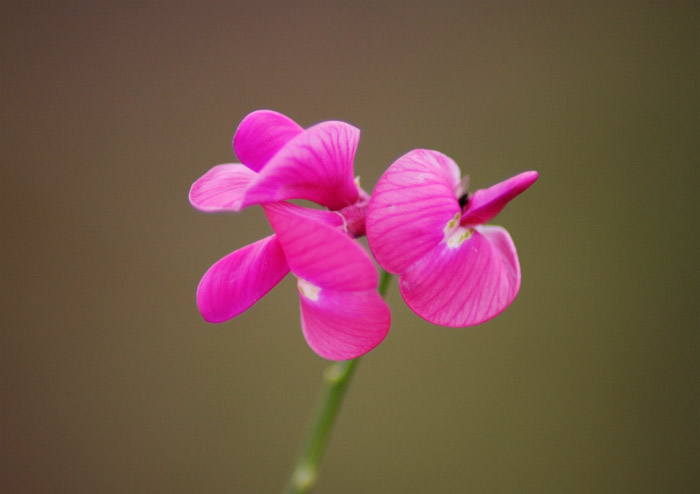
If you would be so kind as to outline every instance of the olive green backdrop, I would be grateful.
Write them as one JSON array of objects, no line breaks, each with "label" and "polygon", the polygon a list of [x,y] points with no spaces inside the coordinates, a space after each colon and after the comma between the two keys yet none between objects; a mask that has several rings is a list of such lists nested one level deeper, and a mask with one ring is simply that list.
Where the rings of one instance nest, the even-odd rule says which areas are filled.
[{"label": "olive green backdrop", "polygon": [[271,232],[257,208],[235,215],[204,215],[187,204],[188,186],[212,165],[235,161],[229,142],[238,123],[250,111],[264,107],[281,111],[306,126],[327,119],[343,119],[363,129],[354,169],[368,189],[395,158],[420,146],[446,152],[472,177],[472,191],[531,168],[540,171],[540,180],[497,218],[516,240],[523,272],[522,290],[513,305],[497,319],[476,328],[450,329],[428,325],[405,307],[393,283],[389,296],[394,319],[388,339],[361,362],[328,450],[317,493],[698,493],[700,366],[698,294],[698,217],[700,8],[698,2],[323,2],[2,3],[2,289],[0,491],[11,493],[279,493],[314,401],[325,362],[307,347],[300,332],[295,284],[289,278],[245,314],[222,326],[204,323],[193,299],[200,276],[218,258]]}]

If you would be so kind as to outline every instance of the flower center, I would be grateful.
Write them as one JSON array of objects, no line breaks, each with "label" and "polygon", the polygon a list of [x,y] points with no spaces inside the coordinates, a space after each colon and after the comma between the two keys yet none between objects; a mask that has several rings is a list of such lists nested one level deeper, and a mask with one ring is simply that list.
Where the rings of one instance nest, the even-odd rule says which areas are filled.
[{"label": "flower center", "polygon": [[449,220],[443,230],[444,232],[444,238],[447,239],[453,233],[455,229],[458,225],[461,217],[461,213],[457,212],[453,218]]},{"label": "flower center", "polygon": [[463,212],[468,203],[469,199],[469,195],[466,191],[464,194],[460,196],[458,200],[461,209]]},{"label": "flower center", "polygon": [[365,225],[366,215],[370,197],[359,185],[359,177],[355,179],[359,193],[358,199],[355,203],[335,211],[343,218],[345,229],[348,235],[353,238],[358,238],[366,235]]},{"label": "flower center", "polygon": [[466,228],[461,226],[456,228],[452,234],[447,238],[447,243],[448,247],[452,248],[456,248],[460,246],[464,241],[471,237],[474,230],[470,228]]},{"label": "flower center", "polygon": [[459,225],[461,217],[461,213],[457,212],[453,218],[449,220],[444,229],[444,240],[450,248],[457,248],[466,240],[471,236],[474,230],[471,228],[467,228]]},{"label": "flower center", "polygon": [[303,296],[312,301],[317,301],[321,292],[321,288],[312,284],[309,282],[300,278],[298,278],[297,284],[299,293]]}]

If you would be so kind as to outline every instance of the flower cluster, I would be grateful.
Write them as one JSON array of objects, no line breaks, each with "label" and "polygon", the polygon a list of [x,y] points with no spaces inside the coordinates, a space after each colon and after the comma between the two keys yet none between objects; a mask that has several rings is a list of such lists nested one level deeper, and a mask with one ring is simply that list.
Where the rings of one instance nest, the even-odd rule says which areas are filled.
[{"label": "flower cluster", "polygon": [[[303,335],[311,348],[323,358],[338,360],[353,359],[373,349],[385,338],[390,326],[390,310],[377,292],[378,276],[373,261],[355,239],[366,234],[373,256],[384,269],[400,276],[400,292],[411,310],[432,323],[448,326],[471,326],[495,317],[513,301],[520,287],[520,267],[511,237],[503,228],[484,225],[537,179],[537,172],[526,172],[487,189],[468,195],[458,167],[449,157],[435,151],[414,150],[395,161],[380,180],[371,198],[360,186],[353,169],[360,130],[341,121],[326,121],[305,129],[281,113],[265,110],[250,113],[241,123],[234,136],[233,148],[241,163],[215,166],[193,184],[189,195],[192,206],[204,212],[238,211],[249,206],[261,205],[275,234],[235,251],[215,263],[204,275],[197,290],[197,303],[204,320],[216,323],[232,319],[252,306],[291,271],[297,279]],[[311,210],[286,201],[303,198],[326,208]]]}]

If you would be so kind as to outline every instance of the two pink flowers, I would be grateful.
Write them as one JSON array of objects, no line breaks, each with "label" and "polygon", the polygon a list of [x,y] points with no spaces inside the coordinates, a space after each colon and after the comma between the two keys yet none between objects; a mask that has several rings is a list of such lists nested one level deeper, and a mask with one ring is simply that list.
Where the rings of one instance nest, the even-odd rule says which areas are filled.
[{"label": "two pink flowers", "polygon": [[[204,319],[212,323],[227,321],[251,307],[291,271],[296,278],[299,293],[302,331],[309,345],[319,356],[334,360],[354,359],[376,347],[387,335],[391,320],[389,308],[377,291],[378,275],[371,257],[355,239],[366,234],[371,252],[385,270],[399,276],[400,293],[413,312],[430,322],[451,327],[473,326],[495,317],[511,303],[519,291],[521,276],[515,245],[502,227],[483,225],[497,215],[509,201],[529,187],[537,178],[537,171],[524,172],[494,186],[468,194],[457,164],[438,151],[414,150],[397,159],[382,176],[370,198],[354,176],[354,158],[360,135],[359,129],[341,121],[326,121],[305,129],[280,113],[263,110],[250,113],[240,124],[233,138],[233,148],[242,164],[224,164],[213,167],[193,184],[189,195],[192,206],[206,212],[238,211],[249,206],[261,204],[275,234],[235,251],[215,263],[204,275],[197,290],[197,304]],[[285,201],[304,198],[325,209],[305,208]]]}]

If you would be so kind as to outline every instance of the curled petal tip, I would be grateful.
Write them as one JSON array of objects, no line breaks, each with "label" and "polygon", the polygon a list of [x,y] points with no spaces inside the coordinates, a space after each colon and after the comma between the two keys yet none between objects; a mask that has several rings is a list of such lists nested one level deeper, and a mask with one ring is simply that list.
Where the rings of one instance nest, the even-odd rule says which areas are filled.
[{"label": "curled petal tip", "polygon": [[521,173],[515,177],[520,177],[525,187],[526,188],[533,184],[539,177],[539,172],[532,170]]},{"label": "curled petal tip", "polygon": [[287,116],[271,110],[257,110],[247,115],[239,125],[234,135],[232,145],[236,154],[243,164],[255,172],[259,172],[276,153],[288,142],[297,135],[303,132],[303,128]]},{"label": "curled petal tip", "polygon": [[538,172],[534,171],[526,171],[505,180],[486,189],[477,190],[470,198],[467,207],[462,216],[460,223],[463,225],[475,225],[484,224],[499,214],[508,203],[527,189],[538,179]]}]

